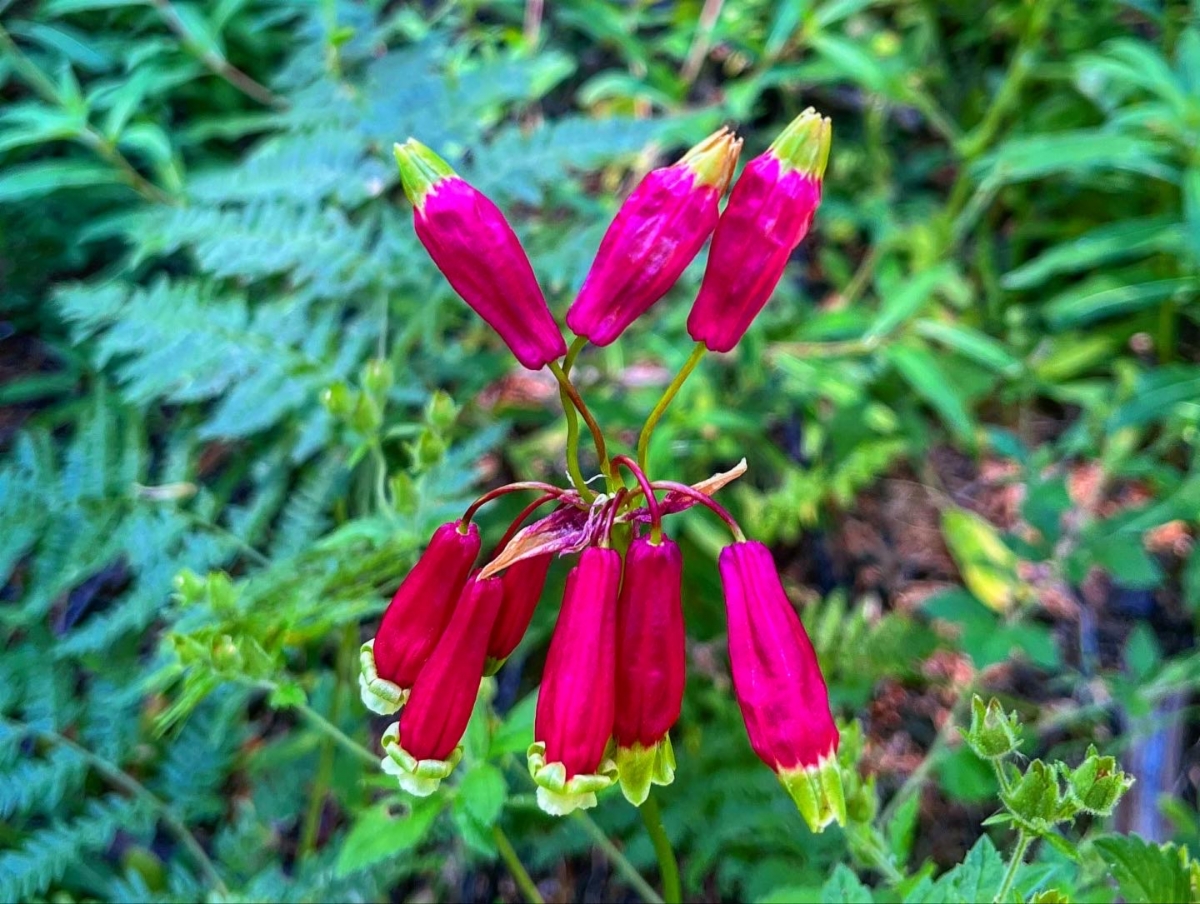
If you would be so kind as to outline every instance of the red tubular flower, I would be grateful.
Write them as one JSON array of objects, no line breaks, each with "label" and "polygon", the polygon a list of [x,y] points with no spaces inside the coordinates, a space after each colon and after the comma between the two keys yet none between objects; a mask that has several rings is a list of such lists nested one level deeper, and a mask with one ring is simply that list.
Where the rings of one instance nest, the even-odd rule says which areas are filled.
[{"label": "red tubular flower", "polygon": [[451,621],[416,680],[399,723],[389,727],[382,740],[385,753],[383,770],[397,777],[402,788],[418,796],[430,795],[450,773],[461,757],[460,741],[465,732],[479,691],[489,637],[503,598],[503,589],[499,580],[494,578],[481,580],[473,577],[466,583]]},{"label": "red tubular flower", "polygon": [[435,532],[425,552],[401,584],[384,615],[375,638],[364,645],[361,654],[360,687],[364,704],[375,713],[391,714],[404,704],[419,673],[446,627],[480,548],[478,528],[472,524],[462,533],[460,520],[440,526]]},{"label": "red tubular flower", "polygon": [[499,615],[494,624],[488,646],[486,674],[494,674],[520,642],[528,628],[543,591],[548,570],[554,557],[550,553],[517,561],[506,569],[499,579],[503,586],[503,601]]},{"label": "red tubular flower", "polygon": [[405,145],[395,145],[395,154],[405,192],[414,206],[414,225],[419,239],[458,294],[497,332],[523,366],[534,371],[567,352],[565,341],[549,310],[528,259],[514,232],[496,205],[462,179],[439,156],[412,138]]},{"label": "red tubular flower", "polygon": [[530,772],[538,786],[537,799],[543,811],[562,816],[575,809],[596,806],[595,792],[612,784],[616,767],[604,755],[613,728],[616,645],[616,614],[622,567],[621,556],[613,549],[593,547],[582,552],[578,565],[568,574],[564,599],[548,652],[535,718],[534,739],[528,754]]},{"label": "red tubular flower", "polygon": [[785,594],[769,549],[754,541],[734,543],[720,552],[719,565],[728,611],[728,645],[734,686],[753,750],[777,774],[813,831],[819,831],[834,819],[844,825],[845,803],[836,758],[839,735],[830,711],[826,687],[814,651],[799,618]]},{"label": "red tubular flower", "polygon": [[604,237],[577,299],[566,314],[567,326],[600,347],[612,343],[629,324],[644,313],[673,286],[718,223],[718,204],[732,175],[742,143],[724,127],[693,148],[677,164],[654,170],[645,176],[619,210]]},{"label": "red tubular flower", "polygon": [[821,199],[821,186],[830,148],[831,130],[829,120],[808,109],[791,123],[764,154],[749,162],[735,186],[715,231],[702,285],[687,324],[690,336],[713,351],[727,352],[736,345],[765,304],[780,280],[790,256],[806,234]]},{"label": "red tubular flower", "polygon": [[681,600],[682,556],[678,546],[666,537],[656,546],[646,536],[634,539],[626,555],[624,577],[618,605],[617,642],[616,708],[613,734],[617,744],[616,762],[623,794],[636,806],[640,806],[648,796],[650,783],[668,785],[674,778],[675,760],[668,732],[680,716],[685,682],[685,634]]}]

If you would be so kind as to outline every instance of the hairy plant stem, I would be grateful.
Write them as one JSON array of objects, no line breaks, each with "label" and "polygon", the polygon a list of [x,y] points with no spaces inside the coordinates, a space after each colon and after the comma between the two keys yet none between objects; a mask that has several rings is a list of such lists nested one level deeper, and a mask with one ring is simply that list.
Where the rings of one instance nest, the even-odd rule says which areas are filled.
[{"label": "hairy plant stem", "polygon": [[222,896],[228,895],[228,890],[215,865],[186,824],[174,814],[169,805],[117,765],[113,763],[56,731],[39,728],[24,722],[0,716],[0,723],[19,733],[35,736],[51,744],[68,748],[83,759],[111,784],[143,800],[156,812],[159,819],[191,855],[210,886]]},{"label": "hairy plant stem", "polygon": [[852,834],[855,843],[851,849],[861,855],[867,863],[881,874],[891,886],[895,886],[902,882],[906,877],[894,864],[888,851],[887,845],[877,828],[872,823],[853,825],[847,828],[847,833]]},{"label": "hairy plant stem", "polygon": [[501,858],[505,863],[520,889],[531,904],[544,904],[544,900],[505,833],[498,824],[493,826],[493,838]]},{"label": "hairy plant stem", "polygon": [[608,837],[596,822],[582,810],[576,810],[573,817],[607,857],[615,868],[647,904],[664,904],[663,900],[653,888]]},{"label": "hairy plant stem", "polygon": [[[577,413],[564,387],[560,385],[559,393],[567,423],[566,464],[569,476],[577,491],[588,502],[594,500],[596,495],[588,486],[581,469],[579,461],[579,426]],[[563,373],[568,377],[576,359],[588,340],[583,337],[577,337],[572,343],[564,360]]]},{"label": "hairy plant stem", "polygon": [[639,436],[637,447],[637,462],[643,472],[648,472],[647,463],[649,445],[654,429],[689,376],[705,355],[706,347],[701,343],[697,343],[690,356],[665,390],[648,417]]},{"label": "hairy plant stem", "polygon": [[615,480],[602,431],[575,386],[558,362],[551,361],[547,366],[559,382],[561,390],[579,413],[591,432],[599,463],[599,467],[606,480],[610,491],[615,489]]},{"label": "hairy plant stem", "polygon": [[654,795],[650,794],[639,809],[648,834],[653,845],[658,862],[663,889],[663,898],[666,904],[678,904],[682,901],[680,880],[677,861],[672,845],[663,825],[660,808]]},{"label": "hairy plant stem", "polygon": [[1001,886],[993,900],[998,903],[1006,901],[1015,881],[1018,870],[1022,864],[1027,850],[1031,843],[1032,839],[1024,830],[1020,830],[1017,843]]}]

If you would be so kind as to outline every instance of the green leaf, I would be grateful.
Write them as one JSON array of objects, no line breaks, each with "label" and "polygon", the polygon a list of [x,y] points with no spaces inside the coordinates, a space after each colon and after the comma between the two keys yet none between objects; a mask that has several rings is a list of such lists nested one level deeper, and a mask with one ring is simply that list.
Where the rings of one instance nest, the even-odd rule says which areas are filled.
[{"label": "green leaf", "polygon": [[1111,279],[1090,280],[1064,292],[1047,302],[1043,309],[1043,316],[1054,329],[1061,329],[1084,325],[1110,317],[1139,311],[1179,295],[1180,302],[1194,296],[1198,290],[1196,280],[1184,277],[1113,286]]},{"label": "green leaf", "polygon": [[969,445],[974,445],[973,424],[964,401],[937,363],[933,355],[926,349],[908,345],[895,345],[887,348],[887,357],[916,394],[934,408],[958,439]]},{"label": "green leaf", "polygon": [[1083,544],[1075,557],[1080,562],[1098,565],[1109,573],[1123,586],[1136,589],[1148,589],[1158,586],[1163,577],[1161,569],[1144,547],[1140,535],[1119,531]]},{"label": "green leaf", "polygon": [[508,712],[503,722],[496,728],[492,738],[488,757],[494,759],[507,754],[518,753],[524,755],[528,748],[532,737],[534,717],[537,703],[537,691],[535,690],[516,703]]},{"label": "green leaf", "polygon": [[1119,220],[1094,229],[1071,240],[1056,245],[1003,276],[1002,284],[1006,289],[1019,290],[1034,288],[1056,275],[1092,271],[1114,262],[1161,252],[1177,251],[1181,246],[1179,223],[1168,216]]},{"label": "green leaf", "polygon": [[1133,397],[1119,406],[1112,414],[1106,426],[1110,433],[1127,427],[1143,425],[1155,421],[1166,421],[1175,411],[1175,406],[1185,403],[1193,403],[1200,398],[1200,369],[1192,367],[1162,367],[1138,377]]},{"label": "green leaf", "polygon": [[825,904],[872,904],[873,899],[870,891],[859,879],[851,869],[844,864],[838,864],[833,873],[821,888],[819,900]]},{"label": "green leaf", "polygon": [[1008,140],[972,168],[978,178],[988,178],[1002,184],[1021,182],[1058,174],[1078,178],[1094,175],[1097,171],[1120,170],[1169,179],[1173,171],[1159,158],[1164,149],[1158,142],[1134,135],[1116,134],[1100,129],[1088,129]]},{"label": "green leaf", "polygon": [[1095,849],[1111,869],[1117,883],[1120,896],[1130,904],[1154,904],[1158,902],[1186,902],[1192,900],[1191,893],[1187,850],[1171,844],[1155,845],[1135,835],[1109,835],[1096,839],[1093,843]]},{"label": "green leaf", "polygon": [[1006,867],[1003,860],[988,836],[983,835],[967,854],[963,862],[937,881],[945,889],[947,901],[992,901],[1003,879]]},{"label": "green leaf", "polygon": [[1021,362],[1006,350],[1003,344],[978,331],[960,324],[923,319],[914,324],[917,334],[927,339],[937,342],[994,371],[1013,376],[1021,367]]},{"label": "green leaf", "polygon": [[1124,650],[1124,660],[1134,680],[1139,682],[1147,680],[1157,671],[1162,659],[1162,651],[1152,628],[1143,622],[1136,625],[1130,634]]},{"label": "green leaf", "polygon": [[341,877],[365,868],[418,845],[425,836],[442,809],[443,799],[439,796],[415,800],[407,814],[397,817],[392,815],[387,803],[377,805],[363,812],[358,818],[343,842],[335,866],[335,874]]},{"label": "green leaf", "polygon": [[876,318],[864,333],[863,340],[868,343],[877,341],[888,335],[918,312],[929,300],[937,288],[954,275],[950,265],[944,264],[928,270],[923,271],[906,280],[901,288],[891,293],[884,301]]},{"label": "green leaf", "polygon": [[0,175],[0,202],[9,202],[44,196],[64,189],[116,184],[120,182],[116,171],[110,167],[97,163],[63,159],[38,161],[9,167]]},{"label": "green leaf", "polygon": [[885,828],[887,840],[898,864],[902,867],[908,862],[911,854],[919,819],[921,799],[921,794],[912,794],[898,806]]},{"label": "green leaf", "polygon": [[503,810],[508,792],[507,784],[503,775],[498,768],[487,763],[478,763],[469,770],[458,785],[454,804],[456,808],[463,808],[478,822],[490,828],[496,821]]}]

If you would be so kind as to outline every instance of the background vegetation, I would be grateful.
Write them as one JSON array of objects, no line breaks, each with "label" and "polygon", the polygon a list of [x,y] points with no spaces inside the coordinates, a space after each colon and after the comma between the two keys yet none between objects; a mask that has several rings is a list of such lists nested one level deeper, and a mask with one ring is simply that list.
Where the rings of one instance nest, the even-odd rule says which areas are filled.
[{"label": "background vegetation", "polygon": [[[959,741],[973,693],[997,696],[1025,722],[1023,755],[1077,765],[1093,741],[1139,780],[1114,816],[1043,826],[1011,893],[1060,900],[1186,900],[1196,894],[1196,722],[1200,443],[1200,27],[1197,6],[1177,0],[1000,0],[988,4],[885,0],[776,0],[349,3],[290,0],[20,0],[0,3],[0,404],[0,900],[516,900],[526,897],[497,855],[498,825],[548,900],[654,898],[655,857],[632,808],[608,795],[589,821],[541,816],[522,773],[535,689],[555,606],[543,605],[527,640],[481,701],[455,787],[423,803],[403,797],[372,760],[383,721],[357,703],[357,648],[432,529],[501,477],[559,477],[564,434],[553,382],[524,372],[449,290],[415,240],[389,149],[411,134],[440,151],[512,216],[557,313],[565,310],[622,195],[644,171],[726,122],[745,135],[747,160],[808,104],[834,118],[834,146],[821,215],[770,306],[736,352],[704,361],[655,435],[652,457],[673,459],[689,482],[748,458],[750,473],[724,496],[750,534],[773,544],[820,652],[846,733],[842,756],[857,786],[850,826],[814,837],[747,743],[728,684],[714,556],[723,539],[702,515],[679,520],[688,563],[689,688],[675,743],[681,769],[660,798],[689,899],[970,900],[995,893],[1017,836],[1005,823],[986,826],[1005,778]],[[587,396],[602,424],[636,427],[690,348],[682,326],[702,268],[694,265],[676,291],[617,345],[583,357]],[[494,541],[513,506],[483,523]]]}]

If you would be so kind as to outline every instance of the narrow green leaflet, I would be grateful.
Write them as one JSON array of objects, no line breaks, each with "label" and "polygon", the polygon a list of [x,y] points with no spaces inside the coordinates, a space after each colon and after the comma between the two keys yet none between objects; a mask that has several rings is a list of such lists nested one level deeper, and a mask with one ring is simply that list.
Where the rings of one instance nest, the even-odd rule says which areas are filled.
[{"label": "narrow green leaflet", "polygon": [[1100,129],[1087,129],[1063,133],[1010,140],[972,167],[978,178],[991,178],[1003,184],[1009,184],[1056,175],[1083,177],[1091,176],[1100,171],[1122,170],[1166,179],[1172,177],[1172,169],[1159,158],[1164,150],[1156,141],[1128,134],[1116,134]]},{"label": "narrow green leaflet", "polygon": [[1097,288],[1096,281],[1088,281],[1057,296],[1045,305],[1044,316],[1052,327],[1060,329],[1084,325],[1113,316],[1136,312],[1178,296],[1180,302],[1196,295],[1198,287],[1194,278],[1172,278],[1127,285],[1112,285],[1110,280],[1106,288]]},{"label": "narrow green leaflet", "polygon": [[926,402],[935,409],[945,423],[958,438],[968,444],[974,444],[972,420],[963,399],[938,365],[935,358],[927,349],[906,345],[896,345],[887,348],[887,356],[905,382]]},{"label": "narrow green leaflet", "polygon": [[916,322],[915,329],[918,335],[947,347],[994,371],[1007,375],[1014,375],[1021,367],[1020,360],[1008,352],[1003,344],[983,333],[961,324],[923,319]]},{"label": "narrow green leaflet", "polygon": [[954,274],[950,265],[944,264],[922,272],[906,281],[903,287],[886,298],[877,317],[864,334],[863,339],[867,342],[874,342],[891,333],[918,312],[931,298],[935,290]]},{"label": "narrow green leaflet", "polygon": [[0,202],[11,202],[44,196],[64,189],[117,184],[121,181],[113,168],[102,164],[64,159],[39,161],[8,167],[0,176]]}]

